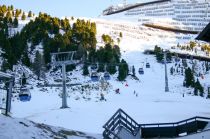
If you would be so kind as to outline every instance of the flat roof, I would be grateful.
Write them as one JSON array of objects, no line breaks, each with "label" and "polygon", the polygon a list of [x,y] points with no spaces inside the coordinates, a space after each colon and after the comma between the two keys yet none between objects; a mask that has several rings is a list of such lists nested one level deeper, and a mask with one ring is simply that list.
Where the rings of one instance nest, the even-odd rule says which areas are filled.
[{"label": "flat roof", "polygon": [[196,38],[198,40],[207,41],[205,42],[210,42],[210,22],[203,30]]}]

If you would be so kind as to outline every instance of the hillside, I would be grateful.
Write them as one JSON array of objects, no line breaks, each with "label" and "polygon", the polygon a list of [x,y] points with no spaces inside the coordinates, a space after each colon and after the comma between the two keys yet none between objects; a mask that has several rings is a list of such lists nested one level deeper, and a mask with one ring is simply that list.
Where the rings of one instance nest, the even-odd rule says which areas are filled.
[{"label": "hillside", "polygon": [[[117,109],[121,108],[127,112],[140,123],[174,122],[196,116],[201,116],[210,117],[209,109],[210,105],[209,95],[207,89],[210,84],[209,62],[192,59],[184,59],[174,56],[168,64],[169,92],[165,92],[165,81],[164,64],[157,60],[155,55],[149,55],[142,53],[148,49],[153,50],[156,45],[173,52],[185,53],[195,55],[209,57],[209,50],[204,48],[209,48],[209,45],[202,42],[194,42],[195,35],[184,34],[180,34],[139,26],[131,22],[119,21],[111,21],[106,19],[72,18],[59,19],[43,13],[38,16],[30,17],[23,20],[19,17],[17,27],[10,29],[15,33],[8,36],[3,32],[4,43],[0,44],[2,48],[1,56],[7,63],[4,70],[10,73],[15,73],[16,78],[14,91],[12,99],[12,106],[11,115],[21,119],[9,118],[0,116],[0,125],[6,125],[3,132],[0,131],[0,136],[10,138],[18,136],[22,139],[27,132],[26,137],[44,138],[51,138],[55,136],[62,138],[63,134],[69,138],[75,138],[72,136],[68,137],[69,132],[75,134],[74,130],[91,133],[99,139],[102,137],[95,134],[102,134],[103,128],[101,128]],[[67,67],[67,95],[68,109],[60,109],[61,103],[62,87],[58,87],[62,82],[62,72],[59,66],[55,68],[50,66],[50,53],[60,51],[64,52],[67,51],[76,50],[80,52],[76,60],[82,59],[82,56],[87,54],[86,61],[78,63],[72,67]],[[195,82],[198,78],[203,88],[203,92],[199,92],[195,93],[195,87],[188,87],[183,86],[185,79],[185,69],[188,68],[194,69],[193,75]],[[104,67],[114,68],[114,72],[110,75],[110,79],[104,82],[100,81],[93,81],[90,74],[96,71],[98,76],[103,77],[106,70],[113,71]],[[21,82],[27,87],[31,96],[31,101],[21,101],[19,97]],[[119,80],[120,70],[121,68],[125,75],[125,79]],[[89,134],[85,135],[79,132],[75,133],[80,137],[88,138]],[[13,128],[17,130],[17,133],[9,134]],[[143,68],[144,74],[139,73],[139,68]],[[94,64],[98,66],[95,70],[91,69]],[[89,73],[84,75],[84,66]],[[150,63],[150,68],[146,68],[146,63]],[[59,134],[62,129],[65,133]],[[69,86],[72,84],[77,84],[77,86]],[[115,92],[119,88],[119,93]],[[173,74],[170,73],[173,68]],[[126,62],[122,61],[123,58]]]}]

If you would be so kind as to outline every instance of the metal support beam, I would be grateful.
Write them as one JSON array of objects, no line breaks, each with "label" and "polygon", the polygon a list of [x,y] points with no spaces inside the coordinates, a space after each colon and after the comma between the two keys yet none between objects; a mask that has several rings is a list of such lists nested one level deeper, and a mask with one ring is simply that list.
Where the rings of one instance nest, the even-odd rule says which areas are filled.
[{"label": "metal support beam", "polygon": [[7,96],[6,107],[6,111],[5,115],[8,116],[10,112],[11,108],[11,99],[12,95],[13,81],[15,79],[11,78],[9,81],[9,88],[7,90]]},{"label": "metal support beam", "polygon": [[165,92],[169,92],[168,82],[167,69],[166,55],[166,53],[168,52],[164,51],[164,58],[165,72]]},{"label": "metal support beam", "polygon": [[66,65],[64,64],[62,64],[62,70],[63,82],[63,86],[62,99],[62,107],[60,108],[68,108],[67,101],[66,87]]}]

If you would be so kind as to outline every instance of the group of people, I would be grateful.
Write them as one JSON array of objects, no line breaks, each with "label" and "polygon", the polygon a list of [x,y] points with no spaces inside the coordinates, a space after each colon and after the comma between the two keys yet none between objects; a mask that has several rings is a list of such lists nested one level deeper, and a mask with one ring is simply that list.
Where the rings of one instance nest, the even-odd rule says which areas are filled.
[{"label": "group of people", "polygon": [[[115,91],[116,94],[120,94],[120,89],[118,87]],[[137,98],[138,97],[138,93],[134,90],[134,94]]]}]

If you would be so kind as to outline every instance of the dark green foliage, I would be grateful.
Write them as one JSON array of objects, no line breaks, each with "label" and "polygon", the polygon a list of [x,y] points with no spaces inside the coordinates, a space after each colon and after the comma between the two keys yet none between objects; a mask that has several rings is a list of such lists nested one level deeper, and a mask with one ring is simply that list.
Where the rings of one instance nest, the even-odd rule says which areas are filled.
[{"label": "dark green foliage", "polygon": [[33,69],[35,74],[37,75],[38,79],[39,80],[41,76],[43,65],[44,67],[43,59],[42,55],[37,51],[35,57],[33,65]]},{"label": "dark green foliage", "polygon": [[106,69],[107,71],[108,72],[112,75],[116,73],[117,69],[116,71],[116,67],[113,63],[113,66],[112,64],[108,64]]},{"label": "dark green foliage", "polygon": [[66,72],[73,71],[75,68],[76,70],[76,65],[74,64],[70,64],[72,65],[66,65]]},{"label": "dark green foliage", "polygon": [[12,17],[12,15],[10,11],[9,10],[6,15],[7,20],[10,20],[8,19]]},{"label": "dark green foliage", "polygon": [[28,16],[28,17],[32,17],[33,15],[32,16],[32,11],[29,11]]},{"label": "dark green foliage", "polygon": [[104,67],[105,69],[104,64],[99,64],[99,66],[97,72],[104,72],[105,70],[104,71]]},{"label": "dark green foliage", "polygon": [[29,59],[27,51],[24,51],[22,58],[22,63],[28,67],[32,66],[31,65],[30,59]]},{"label": "dark green foliage", "polygon": [[112,38],[108,35],[103,34],[102,36],[102,40],[103,40],[105,44],[113,44],[113,42],[114,42]]},{"label": "dark green foliage", "polygon": [[194,80],[194,76],[192,70],[189,68],[188,67],[185,71],[185,80],[184,80],[186,88],[187,87],[194,87],[195,81]]},{"label": "dark green foliage", "polygon": [[25,73],[23,73],[23,75],[21,79],[22,81],[21,82],[23,87],[25,85],[27,81]]},{"label": "dark green foliage", "polygon": [[4,72],[8,69],[11,69],[10,65],[5,59],[2,64],[2,69]]},{"label": "dark green foliage", "polygon": [[27,19],[26,18],[25,12],[24,11],[21,18],[23,20]]},{"label": "dark green foliage", "polygon": [[[31,43],[31,50],[36,49],[37,45],[42,44],[44,50],[43,55],[41,59],[46,61],[44,63],[49,64],[50,60],[51,60],[50,53],[54,52],[58,52],[59,49],[61,52],[68,51],[76,51],[78,52],[76,56],[77,60],[87,56],[87,52],[93,50],[93,53],[96,57],[96,49],[95,51],[96,45],[96,24],[89,21],[82,20],[78,20],[74,23],[72,29],[68,19],[60,19],[55,17],[51,17],[51,16],[44,13],[40,13],[38,17],[34,20],[25,25],[21,32],[9,38],[8,36],[11,25],[14,27],[18,27],[18,18],[22,13],[22,19],[23,21],[26,17],[25,13],[18,9],[15,10],[15,13],[10,10],[14,8],[10,6],[8,8],[4,5],[0,7],[0,46],[5,53],[2,55],[5,60],[3,66],[4,69],[12,69],[12,66],[21,60],[26,66],[31,66],[30,61],[26,53],[27,47],[27,43]],[[32,16],[32,12],[29,10],[28,18]],[[12,13],[16,16],[12,22]],[[60,30],[64,30],[64,33],[60,34]]]},{"label": "dark green foliage", "polygon": [[19,17],[22,12],[21,10],[17,9],[16,10],[15,17]]},{"label": "dark green foliage", "polygon": [[120,65],[119,64],[119,69],[118,80],[120,81],[124,81],[126,78],[128,74],[129,70],[128,69],[128,65],[124,59],[122,59]]},{"label": "dark green foliage", "polygon": [[169,52],[167,52],[166,57],[168,61],[171,61],[172,59],[172,54]]},{"label": "dark green foliage", "polygon": [[85,63],[83,66],[83,75],[86,76],[89,74],[88,67],[87,63],[86,65]]},{"label": "dark green foliage", "polygon": [[18,20],[15,16],[13,23],[14,27],[17,28],[18,26]]},{"label": "dark green foliage", "polygon": [[204,93],[204,90],[198,79],[197,80],[195,83],[194,88],[194,92],[197,92],[198,95],[198,90],[200,92],[200,96],[203,97]]},{"label": "dark green foliage", "polygon": [[121,39],[123,36],[121,31],[119,35]]},{"label": "dark green foliage", "polygon": [[164,57],[163,50],[159,47],[156,45],[154,49],[154,52],[156,56],[156,60],[159,62],[161,62],[162,61]]}]

